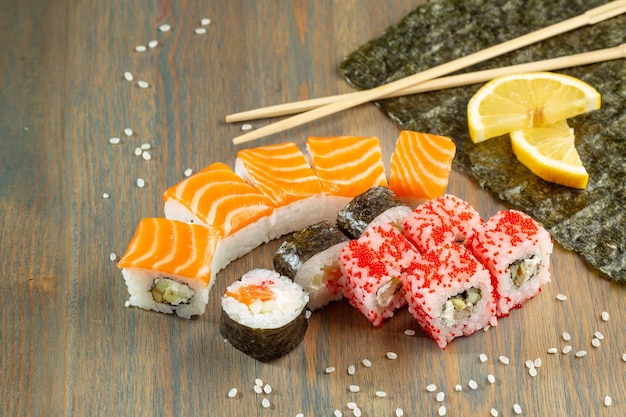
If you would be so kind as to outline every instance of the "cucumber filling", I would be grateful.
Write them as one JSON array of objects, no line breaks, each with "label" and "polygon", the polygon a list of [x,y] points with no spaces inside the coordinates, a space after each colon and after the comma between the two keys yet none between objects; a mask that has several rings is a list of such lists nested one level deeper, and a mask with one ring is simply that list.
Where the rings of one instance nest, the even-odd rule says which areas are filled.
[{"label": "cucumber filling", "polygon": [[473,312],[474,306],[478,303],[481,298],[481,289],[473,287],[448,299],[444,304],[442,311],[441,318],[447,326],[453,326],[463,319],[470,316]]},{"label": "cucumber filling", "polygon": [[539,273],[542,266],[541,260],[538,256],[534,255],[532,257],[518,260],[509,265],[509,269],[512,282],[516,287],[520,287]]},{"label": "cucumber filling", "polygon": [[402,286],[401,280],[397,277],[393,277],[383,285],[379,287],[376,293],[376,301],[380,307],[385,307],[389,306],[395,297],[397,293],[401,290]]},{"label": "cucumber filling", "polygon": [[150,291],[154,300],[159,303],[168,304],[172,306],[176,306],[189,303],[194,294],[193,290],[186,284],[182,283],[170,278],[160,277],[154,280]]}]

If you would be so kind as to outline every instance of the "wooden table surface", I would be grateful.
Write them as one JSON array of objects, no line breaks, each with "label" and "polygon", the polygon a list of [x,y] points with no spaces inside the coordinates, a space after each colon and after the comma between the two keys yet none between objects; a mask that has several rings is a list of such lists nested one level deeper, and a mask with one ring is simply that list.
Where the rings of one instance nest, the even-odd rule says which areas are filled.
[{"label": "wooden table surface", "polygon": [[[186,168],[196,171],[218,160],[233,166],[238,149],[287,141],[303,146],[308,135],[372,135],[381,138],[387,160],[400,129],[370,104],[237,148],[229,140],[241,133],[241,124],[225,124],[224,115],[259,106],[352,91],[337,70],[341,58],[419,5],[416,0],[307,1],[147,1],[7,0],[0,4],[0,277],[2,292],[0,307],[0,416],[219,416],[332,416],[336,409],[349,416],[348,402],[356,402],[365,416],[393,416],[400,407],[406,416],[438,416],[443,405],[447,416],[488,416],[493,408],[502,416],[512,416],[517,403],[525,416],[626,416],[626,331],[625,288],[608,282],[576,256],[557,245],[552,260],[553,281],[535,298],[491,330],[453,341],[444,352],[418,330],[415,337],[403,333],[419,326],[404,310],[379,329],[342,301],[312,315],[304,342],[289,355],[270,363],[259,363],[226,344],[218,333],[219,299],[226,286],[252,267],[269,267],[280,239],[264,245],[220,272],[205,314],[194,321],[125,307],[128,293],[116,263],[109,260],[109,253],[123,254],[140,218],[163,216],[162,192],[183,179]],[[482,190],[466,176],[454,171],[447,191],[471,202],[486,218],[505,206],[497,198]],[[153,159],[147,161],[134,155],[135,147],[149,142]],[[273,387],[268,395],[253,392],[256,377]],[[212,19],[204,36],[193,33],[204,17]],[[524,363],[528,360],[542,360],[534,378]],[[145,53],[133,49],[155,39],[159,44]],[[591,344],[596,331],[604,336],[597,348]],[[135,82],[123,80],[125,70],[134,73]],[[168,33],[157,30],[163,22],[173,26]],[[148,89],[138,88],[136,80],[148,81]],[[226,395],[232,387],[239,389],[235,399]],[[385,358],[388,351],[398,353],[396,361]],[[568,354],[559,353],[567,343],[574,349]],[[348,385],[360,385],[359,393],[350,393]],[[138,177],[146,180],[144,189],[135,185]],[[347,366],[356,365],[356,375],[348,375]],[[121,137],[121,144],[109,144],[110,137]],[[271,401],[268,410],[261,406],[263,397]],[[601,319],[603,310],[611,314],[608,322]],[[363,367],[361,359],[370,359],[372,367]],[[337,368],[334,374],[325,374],[328,365]],[[468,384],[473,378],[479,385],[474,391]],[[557,301],[556,294],[566,294],[567,301]],[[501,355],[511,360],[507,366],[498,359]],[[436,384],[436,392],[427,392],[428,384]],[[387,397],[376,397],[375,391],[386,391]],[[558,354],[548,354],[549,347],[559,348]]]}]

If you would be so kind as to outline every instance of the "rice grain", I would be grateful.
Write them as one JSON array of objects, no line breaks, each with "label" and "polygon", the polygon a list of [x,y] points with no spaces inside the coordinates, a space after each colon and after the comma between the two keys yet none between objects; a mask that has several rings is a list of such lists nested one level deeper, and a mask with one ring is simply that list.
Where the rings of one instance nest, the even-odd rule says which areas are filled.
[{"label": "rice grain", "polygon": [[559,293],[559,294],[556,295],[556,299],[560,301],[565,301],[567,300],[567,296],[564,294]]},{"label": "rice grain", "polygon": [[161,24],[158,29],[162,32],[167,32],[171,30],[171,26],[168,24]]},{"label": "rice grain", "polygon": [[237,395],[237,391],[238,392],[236,388],[231,388],[228,393],[227,395],[229,398],[233,398]]}]

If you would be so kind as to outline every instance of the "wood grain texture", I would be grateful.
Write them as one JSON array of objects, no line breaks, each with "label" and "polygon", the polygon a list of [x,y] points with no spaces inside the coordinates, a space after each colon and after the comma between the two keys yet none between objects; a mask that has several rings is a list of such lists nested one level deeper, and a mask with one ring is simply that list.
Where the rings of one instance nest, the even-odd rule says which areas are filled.
[{"label": "wood grain texture", "polygon": [[[573,254],[557,247],[553,260],[553,281],[540,296],[487,332],[456,340],[444,352],[420,332],[410,338],[402,332],[418,326],[405,310],[376,330],[346,303],[336,303],[312,315],[304,343],[287,356],[269,364],[258,363],[225,344],[218,332],[219,297],[229,283],[251,268],[271,266],[271,257],[282,241],[275,240],[236,261],[219,274],[205,315],[191,321],[124,307],[128,294],[118,269],[108,253],[123,253],[140,218],[163,215],[161,192],[182,179],[186,167],[197,171],[217,160],[232,165],[239,149],[229,141],[242,130],[222,122],[225,114],[266,105],[351,91],[336,69],[341,58],[394,23],[421,2],[405,0],[375,1],[294,0],[290,1],[130,1],[26,0],[0,3],[0,209],[0,280],[3,290],[0,307],[0,416],[175,416],[332,415],[335,408],[349,415],[346,403],[354,400],[366,415],[392,415],[399,406],[408,415],[435,415],[444,404],[448,415],[488,415],[492,406],[503,416],[513,416],[513,404],[520,403],[525,415],[626,416],[626,388],[622,353],[626,353],[624,288],[608,283]],[[372,135],[380,137],[387,161],[399,129],[373,106],[367,104],[242,147],[292,140],[302,147],[308,135]],[[504,205],[461,174],[453,171],[448,191],[470,201],[486,218]],[[261,396],[253,392],[255,377],[271,385],[270,409],[261,408]],[[547,355],[547,347],[563,348],[563,331],[571,333],[571,354]],[[135,146],[150,142],[152,159],[148,162],[134,155]],[[537,377],[529,376],[524,360],[542,358]],[[431,382],[447,395],[441,404],[424,387]],[[193,33],[203,16],[213,19],[204,36]],[[134,47],[157,39],[160,45],[141,54]],[[590,344],[596,330],[606,336],[597,349]],[[124,70],[134,73],[135,83],[123,80]],[[507,367],[496,360],[500,354],[511,358]],[[151,88],[139,89],[135,81],[148,80]],[[599,319],[603,309],[612,314],[608,323]],[[158,32],[161,23],[172,24],[171,32]],[[362,387],[356,395],[347,390],[351,383]],[[612,407],[603,406],[605,394],[613,397]],[[233,386],[240,391],[235,399],[226,396]],[[107,143],[113,135],[122,138],[118,146]],[[145,189],[136,187],[137,177],[147,180]],[[388,350],[398,353],[397,361],[385,358]],[[583,359],[573,356],[581,348],[589,352]],[[353,363],[358,371],[351,377],[345,370]],[[554,299],[559,292],[569,296],[565,303]],[[470,378],[479,384],[477,391],[467,387]],[[337,367],[335,374],[324,374],[327,365]],[[363,358],[373,361],[370,369],[360,365]],[[375,397],[375,390],[387,391],[387,398]],[[135,131],[130,138],[122,133],[126,126]],[[497,377],[493,386],[486,381],[488,373]],[[488,354],[488,363],[479,362],[479,353]]]}]

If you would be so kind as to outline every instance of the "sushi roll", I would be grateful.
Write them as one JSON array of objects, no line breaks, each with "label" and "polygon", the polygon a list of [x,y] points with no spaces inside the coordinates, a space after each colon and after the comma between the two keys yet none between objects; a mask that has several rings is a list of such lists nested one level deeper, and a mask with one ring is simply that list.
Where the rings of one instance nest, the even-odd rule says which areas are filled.
[{"label": "sushi roll", "polygon": [[270,234],[275,237],[291,233],[323,220],[334,220],[336,212],[329,210],[325,194],[319,179],[306,160],[305,156],[294,143],[289,142],[280,144],[242,150],[238,152],[235,164],[235,172],[246,181],[257,188],[268,197],[276,209],[276,217],[281,220],[276,222]]},{"label": "sushi roll", "polygon": [[400,133],[390,160],[389,186],[399,198],[412,207],[429,200],[443,195],[447,187],[452,166],[452,161],[456,152],[455,143],[449,137],[404,130]]},{"label": "sushi roll", "polygon": [[356,196],[344,207],[339,212],[337,216],[337,225],[346,235],[353,239],[359,238],[368,227],[378,224],[390,222],[396,227],[401,229],[406,218],[411,212],[411,208],[396,197],[392,190],[384,186],[376,186]]},{"label": "sushi roll", "polygon": [[434,339],[441,349],[445,349],[448,343],[457,337],[470,335],[484,327],[497,325],[495,301],[489,272],[463,245],[456,243],[446,243],[424,254],[407,268],[402,277],[403,286],[408,304],[408,309],[425,332]]},{"label": "sushi roll", "polygon": [[451,194],[446,194],[433,199],[415,208],[406,218],[403,230],[408,239],[422,252],[428,251],[438,247],[445,243],[452,242],[463,243],[472,232],[473,228],[483,222],[479,213],[467,202]]},{"label": "sushi roll", "polygon": [[335,213],[345,206],[351,199],[375,186],[388,186],[383,161],[380,140],[375,137],[339,136],[329,137],[320,137],[310,136],[306,143],[310,164],[320,180],[329,202],[334,207]]},{"label": "sushi roll", "polygon": [[406,305],[402,283],[400,278],[405,268],[412,263],[418,255],[411,244],[404,237],[391,223],[384,223],[368,228],[359,239],[351,240],[347,246],[342,249],[339,262],[344,278],[344,294],[350,304],[363,314],[375,326],[381,326],[386,319],[392,317],[396,310]]},{"label": "sushi roll", "polygon": [[162,218],[145,218],[140,221],[125,253],[118,264],[126,283],[130,295],[127,305],[169,314],[175,314],[184,318],[203,314],[208,301],[209,293],[215,279],[216,269],[213,264],[215,251],[217,247],[220,234],[216,229]]},{"label": "sushi roll", "polygon": [[216,272],[224,268],[232,261],[246,254],[260,245],[276,237],[271,234],[276,221],[275,209],[271,201],[258,190],[243,180],[227,165],[217,162],[166,190],[163,196],[165,218],[212,227],[220,231],[222,237],[216,255]]},{"label": "sushi roll", "polygon": [[246,273],[227,288],[221,300],[220,334],[233,346],[247,355],[264,362],[270,361],[285,355],[297,347],[303,339],[308,325],[306,310],[308,295],[298,284],[274,271],[263,269],[255,269]]},{"label": "sushi roll", "polygon": [[338,263],[338,259],[342,248],[348,244],[349,238],[334,225],[328,221],[324,221],[305,228],[295,233],[283,242],[273,257],[273,262],[275,270],[302,286],[309,295],[308,309],[313,310],[320,309],[329,303],[343,298],[342,285],[342,275]]},{"label": "sushi roll", "polygon": [[496,298],[498,316],[507,316],[512,309],[521,307],[525,302],[538,294],[542,286],[550,281],[550,256],[553,250],[553,242],[548,231],[528,215],[516,210],[504,210],[497,213],[483,224],[476,226],[473,235],[469,238],[467,245],[479,261],[490,271]]}]

